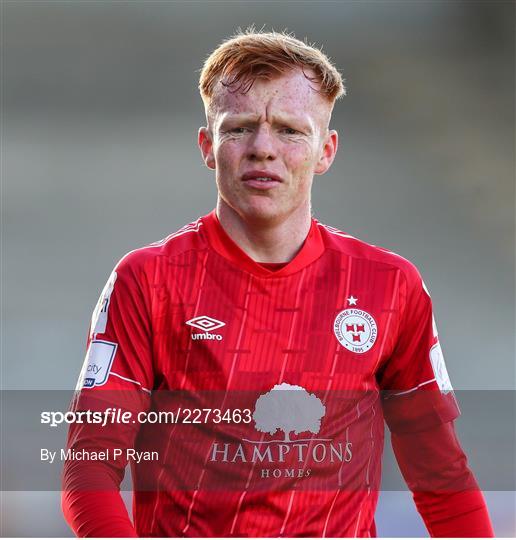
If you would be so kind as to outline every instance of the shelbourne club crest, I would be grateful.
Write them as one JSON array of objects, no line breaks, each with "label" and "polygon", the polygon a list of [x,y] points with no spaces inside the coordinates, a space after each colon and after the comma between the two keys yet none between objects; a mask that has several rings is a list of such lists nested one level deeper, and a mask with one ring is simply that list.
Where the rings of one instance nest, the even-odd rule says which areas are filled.
[{"label": "shelbourne club crest", "polygon": [[373,346],[377,337],[377,325],[375,319],[366,311],[358,309],[347,309],[340,312],[335,319],[333,328],[335,335],[338,340],[345,348],[354,353],[362,354],[370,350]]}]

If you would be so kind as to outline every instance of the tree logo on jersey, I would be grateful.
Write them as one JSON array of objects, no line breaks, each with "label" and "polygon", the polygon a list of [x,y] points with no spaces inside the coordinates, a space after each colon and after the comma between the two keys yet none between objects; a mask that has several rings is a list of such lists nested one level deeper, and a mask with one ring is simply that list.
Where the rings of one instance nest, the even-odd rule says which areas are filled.
[{"label": "tree logo on jersey", "polygon": [[273,436],[279,431],[279,437],[267,440],[262,436],[258,441],[242,437],[240,442],[213,442],[210,454],[210,461],[229,464],[248,463],[272,466],[259,469],[258,479],[299,478],[306,478],[312,475],[313,471],[310,467],[319,464],[338,464],[349,463],[353,456],[353,443],[347,439],[341,441],[332,439],[311,436],[299,438],[293,437],[306,432],[317,436],[321,428],[321,424],[327,410],[321,399],[301,386],[283,383],[275,385],[272,389],[258,397],[252,417],[257,431]]},{"label": "tree logo on jersey", "polygon": [[192,340],[216,340],[220,341],[223,337],[219,334],[215,334],[209,333],[220,328],[226,324],[226,323],[210,317],[206,316],[199,316],[189,320],[184,323],[192,327],[204,331],[201,333],[191,334]]},{"label": "tree logo on jersey", "polygon": [[377,335],[377,325],[375,319],[368,312],[358,309],[346,309],[338,314],[335,320],[333,329],[336,337],[341,344],[347,349],[353,353],[362,354],[370,350],[376,341]]},{"label": "tree logo on jersey", "polygon": [[291,442],[290,433],[297,435],[302,432],[319,433],[322,418],[327,410],[319,398],[314,394],[310,394],[300,386],[284,383],[274,386],[271,390],[258,398],[253,416],[257,430],[273,435],[279,430],[284,432],[284,438],[276,442]]}]

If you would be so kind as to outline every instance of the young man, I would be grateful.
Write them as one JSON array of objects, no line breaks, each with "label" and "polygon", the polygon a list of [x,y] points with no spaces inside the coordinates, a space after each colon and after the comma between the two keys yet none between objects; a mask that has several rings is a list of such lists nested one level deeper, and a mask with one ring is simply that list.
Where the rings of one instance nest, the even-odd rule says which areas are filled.
[{"label": "young man", "polygon": [[[199,81],[208,125],[199,130],[198,142],[205,164],[215,171],[218,192],[217,209],[157,243],[132,252],[118,263],[102,294],[92,320],[87,355],[74,405],[76,409],[119,407],[131,413],[175,411],[177,421],[152,424],[143,421],[113,424],[108,429],[85,423],[71,426],[68,446],[83,458],[66,462],[63,484],[63,509],[68,522],[79,536],[375,536],[374,515],[379,489],[384,417],[389,425],[397,460],[432,536],[493,536],[485,503],[456,438],[452,422],[459,413],[441,353],[429,295],[416,268],[401,256],[365,243],[312,218],[310,199],[313,177],[327,172],[337,152],[338,135],[328,127],[335,100],[344,93],[341,76],[323,53],[285,34],[246,32],[224,43],[207,59]],[[133,526],[118,491],[128,461],[132,467],[134,487]],[[85,454],[110,450],[106,459],[84,459]]]}]

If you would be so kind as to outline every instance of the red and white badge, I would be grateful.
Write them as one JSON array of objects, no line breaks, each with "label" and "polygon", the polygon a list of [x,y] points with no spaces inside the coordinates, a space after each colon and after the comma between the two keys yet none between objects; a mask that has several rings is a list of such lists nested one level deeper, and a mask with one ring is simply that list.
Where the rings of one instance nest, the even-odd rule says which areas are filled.
[{"label": "red and white badge", "polygon": [[370,350],[376,341],[377,335],[377,325],[373,316],[364,310],[351,308],[341,311],[337,316],[335,320],[333,329],[336,337],[341,344],[347,349],[353,353],[362,354]]}]

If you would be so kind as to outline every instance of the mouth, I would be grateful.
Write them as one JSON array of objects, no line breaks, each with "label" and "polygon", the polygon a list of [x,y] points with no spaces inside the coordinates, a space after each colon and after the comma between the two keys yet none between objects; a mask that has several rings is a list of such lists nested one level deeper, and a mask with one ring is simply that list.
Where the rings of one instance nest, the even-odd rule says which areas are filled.
[{"label": "mouth", "polygon": [[277,175],[269,171],[256,170],[258,171],[250,171],[246,173],[242,176],[242,181],[247,185],[252,188],[265,190],[273,188],[277,186],[282,183],[282,179]]}]

